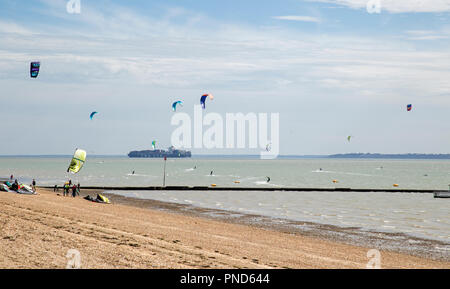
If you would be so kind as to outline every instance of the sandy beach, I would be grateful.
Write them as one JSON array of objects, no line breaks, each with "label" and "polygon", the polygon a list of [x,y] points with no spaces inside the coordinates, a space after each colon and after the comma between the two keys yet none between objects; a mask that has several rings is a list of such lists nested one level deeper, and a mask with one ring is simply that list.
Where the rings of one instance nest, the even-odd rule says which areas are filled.
[{"label": "sandy beach", "polygon": [[[108,205],[90,202],[83,199],[58,196],[52,190],[38,189],[39,194],[34,196],[0,192],[0,268],[66,268],[68,250],[75,249],[81,253],[81,268],[335,268],[365,268],[368,262],[367,253],[371,248],[355,246],[308,236],[253,226],[226,222],[137,206],[119,204],[111,197],[113,204]],[[450,263],[444,260],[437,260],[400,253],[385,251],[381,251],[381,268],[450,268]],[[97,192],[83,192],[93,194]]]}]

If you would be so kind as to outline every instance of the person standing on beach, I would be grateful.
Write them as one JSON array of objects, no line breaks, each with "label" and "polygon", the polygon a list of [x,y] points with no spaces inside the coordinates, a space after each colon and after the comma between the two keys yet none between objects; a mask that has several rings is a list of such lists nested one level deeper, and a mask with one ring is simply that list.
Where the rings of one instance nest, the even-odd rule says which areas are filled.
[{"label": "person standing on beach", "polygon": [[64,185],[64,191],[63,195],[66,196],[66,194],[69,195],[69,184],[67,181]]},{"label": "person standing on beach", "polygon": [[77,194],[77,186],[74,184],[72,188],[72,197],[74,197],[75,198]]},{"label": "person standing on beach", "polygon": [[14,177],[13,174],[11,174],[10,179],[12,181]]},{"label": "person standing on beach", "polygon": [[36,190],[36,183],[35,179],[33,179],[32,184],[32,189],[34,193]]},{"label": "person standing on beach", "polygon": [[77,194],[80,195],[80,191],[81,191],[80,187],[80,183],[78,183],[77,186]]}]

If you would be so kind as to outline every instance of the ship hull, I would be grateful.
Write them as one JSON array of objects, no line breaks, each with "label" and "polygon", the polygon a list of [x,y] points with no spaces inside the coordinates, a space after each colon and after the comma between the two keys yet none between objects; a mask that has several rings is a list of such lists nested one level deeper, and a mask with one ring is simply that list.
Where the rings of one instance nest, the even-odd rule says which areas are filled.
[{"label": "ship hull", "polygon": [[131,151],[128,155],[128,157],[133,158],[166,158],[190,158],[191,156],[191,152],[189,151],[175,150],[175,151],[153,150],[145,150],[143,151]]}]

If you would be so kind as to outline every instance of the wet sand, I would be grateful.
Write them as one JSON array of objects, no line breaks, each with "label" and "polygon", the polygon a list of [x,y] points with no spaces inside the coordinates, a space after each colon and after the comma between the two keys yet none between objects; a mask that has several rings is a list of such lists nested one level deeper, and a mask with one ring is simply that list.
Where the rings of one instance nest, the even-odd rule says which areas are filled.
[{"label": "wet sand", "polygon": [[[80,251],[82,268],[365,268],[369,260],[367,253],[370,247],[352,245],[315,236],[264,226],[253,225],[249,222],[238,222],[197,216],[193,210],[187,210],[172,204],[162,203],[153,203],[153,208],[145,201],[110,195],[113,204],[108,205],[90,202],[83,199],[58,196],[51,190],[39,189],[39,195],[33,196],[0,192],[0,268],[65,268],[68,262],[67,253],[71,248]],[[433,260],[424,256],[418,256],[381,250],[381,268],[450,268],[450,262],[446,260]]]}]

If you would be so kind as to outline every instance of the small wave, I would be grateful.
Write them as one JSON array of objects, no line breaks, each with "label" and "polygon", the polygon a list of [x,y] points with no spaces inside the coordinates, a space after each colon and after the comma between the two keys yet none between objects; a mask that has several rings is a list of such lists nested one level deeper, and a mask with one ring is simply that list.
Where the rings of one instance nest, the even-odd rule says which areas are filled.
[{"label": "small wave", "polygon": [[318,169],[311,172],[315,173],[332,173],[332,171],[327,171]]},{"label": "small wave", "polygon": [[275,183],[269,183],[266,181],[258,181],[254,182],[254,184],[259,185],[264,185],[272,187],[283,187],[283,185],[273,184]]},{"label": "small wave", "polygon": [[448,250],[446,251],[450,250],[450,247],[437,247],[436,245],[435,249],[442,250]]},{"label": "small wave", "polygon": [[313,173],[325,173],[342,174],[349,175],[362,176],[366,176],[370,177],[374,175],[360,173],[344,172],[333,171],[319,170],[314,170]]},{"label": "small wave", "polygon": [[134,174],[130,173],[126,175],[128,176],[143,177],[153,177],[155,176],[143,174]]},{"label": "small wave", "polygon": [[247,178],[243,178],[242,177],[241,182],[246,181],[256,180],[257,179],[261,179],[261,177],[245,177]]}]

